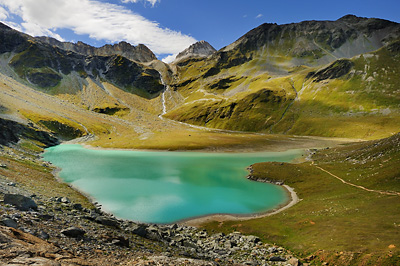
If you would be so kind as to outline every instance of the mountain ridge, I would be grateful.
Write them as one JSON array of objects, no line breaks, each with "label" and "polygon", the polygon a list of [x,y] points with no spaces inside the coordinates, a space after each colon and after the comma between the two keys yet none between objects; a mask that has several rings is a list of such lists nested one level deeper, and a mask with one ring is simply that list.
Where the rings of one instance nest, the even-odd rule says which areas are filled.
[{"label": "mountain ridge", "polygon": [[97,48],[79,41],[77,43],[65,42],[61,42],[53,38],[49,37],[34,37],[39,41],[55,46],[64,50],[70,51],[88,56],[106,56],[119,55],[127,58],[133,61],[137,61],[143,63],[150,62],[157,59],[153,52],[149,48],[143,44],[141,44],[134,46],[124,41],[112,45],[108,44]]}]

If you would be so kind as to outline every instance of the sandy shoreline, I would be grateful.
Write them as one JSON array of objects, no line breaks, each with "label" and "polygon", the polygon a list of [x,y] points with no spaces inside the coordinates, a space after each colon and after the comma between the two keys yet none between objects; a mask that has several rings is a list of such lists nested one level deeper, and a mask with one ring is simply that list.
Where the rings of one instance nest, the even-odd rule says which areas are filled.
[{"label": "sandy shoreline", "polygon": [[293,188],[287,185],[282,185],[285,189],[289,195],[290,199],[287,203],[281,205],[276,208],[262,213],[246,214],[241,215],[229,214],[215,214],[207,215],[199,217],[191,218],[176,222],[179,224],[189,226],[193,226],[197,227],[205,223],[216,221],[218,222],[231,221],[241,221],[248,220],[270,216],[277,214],[297,204],[300,200]]}]

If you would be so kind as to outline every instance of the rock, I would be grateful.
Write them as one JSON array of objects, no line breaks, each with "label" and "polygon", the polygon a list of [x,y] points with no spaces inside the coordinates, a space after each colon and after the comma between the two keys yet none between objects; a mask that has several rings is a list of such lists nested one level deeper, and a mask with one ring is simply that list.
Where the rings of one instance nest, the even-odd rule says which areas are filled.
[{"label": "rock", "polygon": [[0,164],[0,168],[7,168],[7,165],[5,164]]},{"label": "rock", "polygon": [[8,218],[4,218],[1,222],[2,222],[2,224],[8,227],[11,227],[16,229],[18,225],[17,226],[17,222],[12,219]]},{"label": "rock", "polygon": [[16,185],[16,183],[12,182],[7,183],[8,187],[9,186],[15,187]]},{"label": "rock", "polygon": [[119,227],[119,222],[117,220],[104,217],[100,216],[95,219],[96,222],[107,226],[118,227]]},{"label": "rock", "polygon": [[47,232],[41,231],[37,233],[37,237],[38,237],[44,240],[48,240],[50,238],[49,234],[45,233]]},{"label": "rock", "polygon": [[76,210],[83,210],[83,206],[82,205],[77,203],[78,204],[73,204],[73,208]]},{"label": "rock", "polygon": [[129,248],[130,246],[130,244],[129,239],[127,239],[121,236],[120,236],[116,238],[111,242],[114,244],[118,246],[125,247]]},{"label": "rock", "polygon": [[137,224],[136,226],[135,224],[131,230],[132,232],[133,233],[139,236],[144,237],[147,235],[147,231],[146,230],[148,226],[144,224]]},{"label": "rock", "polygon": [[233,242],[228,240],[229,241],[226,241],[224,245],[226,249],[227,248],[230,249],[234,247],[235,245],[236,247],[236,243]]},{"label": "rock", "polygon": [[247,236],[247,241],[251,243],[257,243],[261,241],[259,237],[251,235],[249,236]]},{"label": "rock", "polygon": [[61,197],[63,198],[59,198],[58,201],[62,203],[71,203],[71,201],[66,197]]},{"label": "rock", "polygon": [[75,227],[69,227],[69,228],[62,230],[61,233],[68,237],[72,237],[75,238],[83,236],[86,232],[82,229]]},{"label": "rock", "polygon": [[293,266],[299,266],[300,264],[299,260],[296,258],[292,258],[290,259],[286,262]]},{"label": "rock", "polygon": [[4,198],[4,202],[5,204],[9,204],[14,206],[18,209],[24,211],[26,211],[30,209],[37,209],[37,205],[32,199],[19,194],[5,194]]},{"label": "rock", "polygon": [[286,259],[279,256],[274,256],[270,258],[269,261],[280,262],[285,262],[286,260]]}]

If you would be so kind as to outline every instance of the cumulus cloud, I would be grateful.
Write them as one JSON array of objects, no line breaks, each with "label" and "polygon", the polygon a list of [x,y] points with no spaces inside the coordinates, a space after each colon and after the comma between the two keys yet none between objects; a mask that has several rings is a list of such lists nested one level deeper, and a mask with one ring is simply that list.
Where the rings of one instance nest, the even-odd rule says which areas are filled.
[{"label": "cumulus cloud", "polygon": [[[142,16],[131,11],[120,5],[101,2],[96,0],[0,0],[0,17],[19,16],[23,22],[19,24],[19,28],[28,34],[35,36],[40,36],[42,35],[54,37],[60,40],[64,40],[56,32],[57,29],[69,29],[80,35],[89,35],[91,39],[100,40],[112,43],[122,41],[126,41],[134,45],[141,43],[147,45],[155,54],[176,54],[183,50],[196,41],[193,37],[181,33],[167,28],[163,28],[156,22],[150,21]],[[158,0],[145,0],[154,3]],[[13,25],[5,21],[9,25]]]}]

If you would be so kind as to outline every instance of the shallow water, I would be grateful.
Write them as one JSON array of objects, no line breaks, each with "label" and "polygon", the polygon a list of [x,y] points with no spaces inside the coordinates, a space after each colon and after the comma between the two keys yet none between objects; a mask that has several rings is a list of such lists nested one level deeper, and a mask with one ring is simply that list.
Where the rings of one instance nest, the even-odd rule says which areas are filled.
[{"label": "shallow water", "polygon": [[285,202],[288,198],[282,187],[274,185],[249,181],[245,177],[248,173],[245,168],[256,162],[272,161],[287,162],[301,156],[301,151],[297,150],[282,152],[242,153],[167,152],[139,151],[101,150],[86,149],[80,145],[70,144],[63,144],[47,149],[43,156],[45,160],[49,161],[62,169],[59,175],[65,182],[70,183],[99,202],[104,210],[112,213],[117,217],[141,222],[160,223],[170,223],[193,217],[218,213],[248,214],[269,210]]}]

